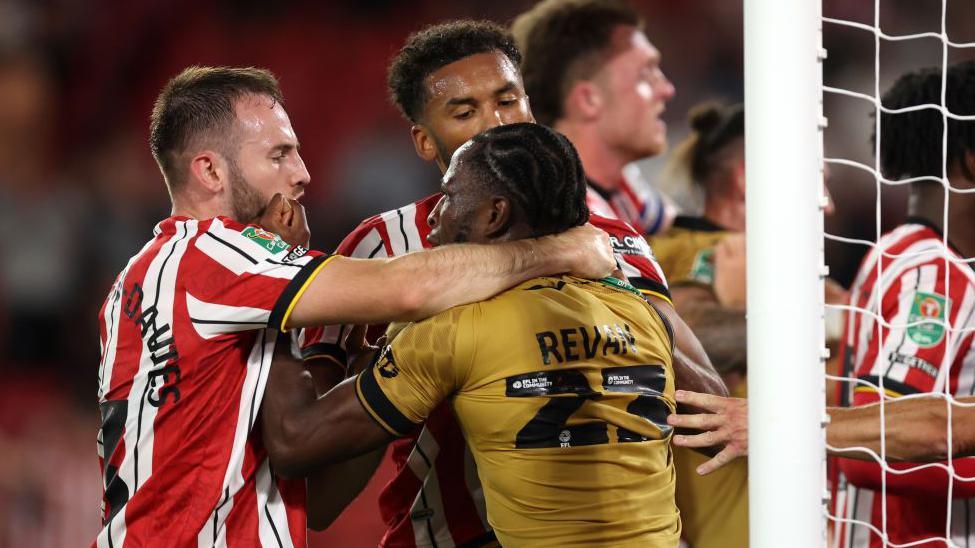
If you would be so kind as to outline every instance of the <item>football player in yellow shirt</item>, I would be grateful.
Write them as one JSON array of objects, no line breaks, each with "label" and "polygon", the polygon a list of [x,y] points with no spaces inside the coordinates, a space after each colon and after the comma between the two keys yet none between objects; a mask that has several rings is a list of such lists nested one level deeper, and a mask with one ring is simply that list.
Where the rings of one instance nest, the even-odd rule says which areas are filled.
[{"label": "football player in yellow shirt", "polygon": [[[418,426],[442,400],[449,400],[472,450],[486,496],[489,520],[503,546],[624,546],[677,547],[681,522],[674,500],[674,473],[667,416],[674,411],[673,336],[668,320],[626,283],[613,279],[594,281],[565,276],[536,278],[487,301],[456,308],[404,328],[361,375],[336,387],[312,406],[320,427],[304,444],[303,459],[312,453],[320,463],[341,461],[380,446]],[[562,135],[537,124],[513,124],[494,128],[472,139],[455,153],[442,185],[445,195],[431,216],[431,239],[437,245],[461,242],[501,242],[554,234],[586,222],[585,179],[574,147]]]}]

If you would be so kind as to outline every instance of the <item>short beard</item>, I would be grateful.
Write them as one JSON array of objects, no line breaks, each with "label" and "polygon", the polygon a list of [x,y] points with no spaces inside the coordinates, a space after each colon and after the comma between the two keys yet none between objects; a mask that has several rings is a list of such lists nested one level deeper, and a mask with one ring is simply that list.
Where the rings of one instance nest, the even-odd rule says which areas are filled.
[{"label": "short beard", "polygon": [[268,202],[253,186],[248,183],[234,160],[230,160],[229,164],[231,208],[234,220],[240,223],[247,224],[255,222],[264,214]]},{"label": "short beard", "polygon": [[439,138],[432,132],[429,132],[430,136],[436,148],[439,162],[443,167],[443,171],[449,166],[452,158],[453,151],[448,151],[447,148]]}]

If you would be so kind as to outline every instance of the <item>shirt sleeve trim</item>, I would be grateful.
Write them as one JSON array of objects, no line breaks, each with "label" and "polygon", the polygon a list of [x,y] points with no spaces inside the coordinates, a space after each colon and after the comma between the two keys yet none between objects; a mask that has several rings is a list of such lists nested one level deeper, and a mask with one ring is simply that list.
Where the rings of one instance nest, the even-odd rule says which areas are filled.
[{"label": "shirt sleeve trim", "polygon": [[648,280],[640,278],[635,281],[631,280],[631,284],[636,288],[645,296],[652,296],[657,297],[673,305],[671,294],[667,288],[659,284],[655,286],[648,284]]},{"label": "shirt sleeve trim", "polygon": [[396,408],[379,386],[375,378],[375,373],[374,369],[369,369],[358,376],[356,383],[356,393],[359,400],[367,412],[383,428],[395,436],[404,436],[417,425],[412,422]]},{"label": "shirt sleeve trim", "polygon": [[288,331],[285,327],[296,304],[311,282],[317,276],[321,269],[333,259],[335,255],[328,256],[322,255],[314,258],[295,275],[281,294],[271,312],[267,325],[282,332]]}]

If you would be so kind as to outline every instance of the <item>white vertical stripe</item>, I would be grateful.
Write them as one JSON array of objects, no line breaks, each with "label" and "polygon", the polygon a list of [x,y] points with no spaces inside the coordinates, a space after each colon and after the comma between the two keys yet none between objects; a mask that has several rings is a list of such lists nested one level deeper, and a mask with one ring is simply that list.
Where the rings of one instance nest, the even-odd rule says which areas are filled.
[{"label": "white vertical stripe", "polygon": [[99,377],[98,398],[100,403],[105,401],[105,396],[110,390],[112,376],[116,354],[118,338],[119,323],[122,305],[122,290],[125,278],[128,271],[128,266],[121,274],[113,287],[107,302],[104,315],[104,327],[106,335],[106,340],[102,349]]},{"label": "white vertical stripe", "polygon": [[486,530],[491,530],[487,515],[486,503],[482,485],[476,467],[476,463],[468,446],[465,442],[464,459],[464,466],[465,482],[473,502],[477,510],[478,516]]},{"label": "white vertical stripe", "polygon": [[[398,256],[406,253],[407,242],[404,237],[401,227],[401,223],[400,210],[396,210],[383,215],[383,220],[386,226],[391,252],[391,256]],[[405,228],[406,219],[403,219],[403,227]]]},{"label": "white vertical stripe", "polygon": [[950,519],[950,530],[951,540],[954,546],[969,547],[975,539],[973,537],[972,530],[975,525],[975,501],[968,499],[954,499],[952,505]]},{"label": "white vertical stripe", "polygon": [[257,494],[256,501],[256,508],[258,519],[259,538],[263,547],[273,547],[294,548],[289,527],[285,506],[270,469],[268,458],[265,458],[257,470],[256,485]]},{"label": "white vertical stripe", "polygon": [[422,240],[417,226],[418,222],[426,223],[426,219],[418,219],[417,211],[414,203],[409,206],[405,207],[400,210],[404,217],[404,221],[403,228],[406,234],[407,240],[409,243],[409,251],[415,251],[420,250],[424,248],[424,244]]},{"label": "white vertical stripe", "polygon": [[871,530],[866,524],[872,523],[872,512],[875,494],[872,490],[857,488],[851,485],[848,489],[848,496],[850,501],[856,505],[851,505],[851,513],[850,518],[863,523],[859,524],[851,525],[848,540],[850,548],[868,548],[871,534]]},{"label": "white vertical stripe", "polygon": [[972,348],[968,350],[965,355],[958,355],[975,333],[958,330],[975,327],[973,320],[973,313],[975,313],[975,291],[971,285],[965,288],[963,296],[958,305],[958,312],[951,333],[953,337],[950,353],[950,363],[959,368],[958,380],[955,392],[956,395],[971,395],[973,390],[973,382],[975,382],[975,362],[972,358]]},{"label": "white vertical stripe", "polygon": [[428,546],[435,545],[439,548],[449,548],[455,545],[447,525],[444,505],[436,469],[434,464],[440,450],[435,438],[424,426],[407,461],[407,465],[422,482],[421,488],[410,509],[413,530],[417,546]]},{"label": "white vertical stripe", "polygon": [[278,332],[274,328],[256,331],[256,339],[247,360],[246,373],[242,385],[232,448],[221,491],[223,493],[229,492],[230,501],[222,508],[216,506],[208,518],[208,524],[197,536],[200,543],[208,530],[212,540],[212,524],[216,513],[216,528],[218,532],[225,527],[226,520],[233,498],[245,483],[242,472],[246,443],[252,429],[254,418],[261,404]]},{"label": "white vertical stripe", "polygon": [[118,337],[119,323],[121,316],[121,310],[124,305],[123,296],[124,283],[131,267],[150,247],[154,243],[154,238],[144,245],[140,252],[133,256],[119,275],[110,295],[108,305],[105,311],[106,346],[102,350],[102,357],[100,365],[100,371],[98,395],[99,401],[103,402],[105,396],[110,390],[116,356]]},{"label": "white vertical stripe", "polygon": [[[897,297],[897,308],[895,314],[888,320],[891,325],[886,334],[877,343],[879,347],[870,370],[870,375],[884,376],[887,368],[889,355],[901,342],[904,337],[905,325],[911,309],[911,301],[915,292],[915,285],[918,274],[918,270],[910,270],[904,274],[901,280],[900,292]],[[871,318],[871,328],[868,333],[873,334],[873,325],[877,322]],[[882,294],[886,294],[888,287],[884,287]]]},{"label": "white vertical stripe", "polygon": [[[151,475],[154,443],[153,424],[157,410],[145,400],[153,387],[149,384],[149,371],[155,367],[144,336],[138,371],[134,376],[127,402],[127,415],[123,436],[126,452],[118,471],[119,477],[129,489],[130,500]],[[157,305],[156,326],[172,325],[176,275],[180,261],[190,239],[197,232],[197,221],[175,223],[176,234],[162,246],[158,254],[152,259],[142,283],[143,297],[141,310]],[[125,515],[128,508],[126,504],[102,533],[112,535],[107,544],[121,548],[125,535]],[[171,348],[167,346],[156,350],[157,355],[164,355]],[[170,331],[161,335],[160,341],[172,336],[172,326]],[[161,382],[155,389],[157,393],[162,387]]]},{"label": "white vertical stripe", "polygon": [[[352,251],[349,256],[359,258],[368,258],[372,255],[374,257],[387,257],[385,247],[382,243],[381,234],[377,228],[372,228],[359,242]],[[379,251],[374,256],[372,254],[378,247]]]}]

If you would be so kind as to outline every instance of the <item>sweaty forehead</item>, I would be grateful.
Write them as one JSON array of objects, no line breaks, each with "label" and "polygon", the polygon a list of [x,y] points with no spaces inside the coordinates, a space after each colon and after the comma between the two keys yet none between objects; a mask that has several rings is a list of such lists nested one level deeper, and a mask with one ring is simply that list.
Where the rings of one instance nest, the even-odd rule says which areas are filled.
[{"label": "sweaty forehead", "polygon": [[293,142],[297,140],[288,116],[283,106],[272,98],[267,96],[249,94],[238,99],[235,105],[239,129],[242,142],[274,142],[269,146],[277,146],[280,141]]},{"label": "sweaty forehead", "polygon": [[428,106],[445,103],[453,98],[491,96],[499,89],[510,83],[521,86],[521,79],[518,70],[508,57],[502,52],[496,50],[488,52],[471,55],[442,67],[425,78],[425,83],[428,95]]}]

